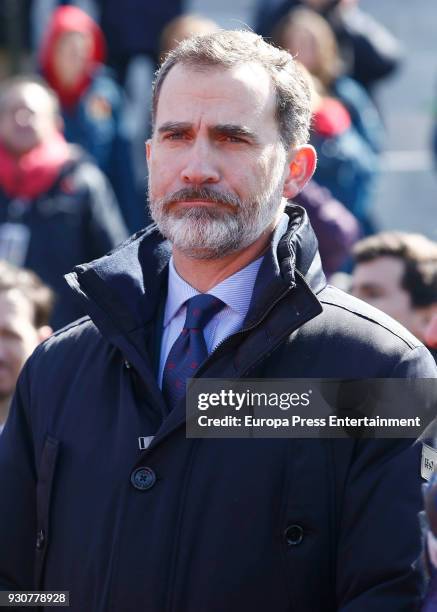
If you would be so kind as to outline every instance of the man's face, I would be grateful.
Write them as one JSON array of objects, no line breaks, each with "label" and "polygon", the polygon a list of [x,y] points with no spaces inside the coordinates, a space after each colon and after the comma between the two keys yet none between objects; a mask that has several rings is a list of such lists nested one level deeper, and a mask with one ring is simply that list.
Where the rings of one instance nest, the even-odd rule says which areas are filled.
[{"label": "man's face", "polygon": [[34,312],[32,304],[17,290],[11,290],[0,293],[0,401],[6,400],[13,394],[18,376],[24,363],[41,340],[39,332],[34,326],[33,321]]},{"label": "man's face", "polygon": [[19,155],[26,153],[37,146],[56,130],[56,121],[52,101],[46,91],[37,84],[30,83],[14,87],[5,95],[0,110],[0,142],[14,154]]},{"label": "man's face", "polygon": [[153,137],[147,148],[149,168],[149,194],[151,213],[162,233],[182,252],[195,258],[215,258],[245,248],[256,240],[263,232],[272,228],[282,206],[282,198],[288,166],[286,153],[281,143],[275,116],[275,94],[270,78],[264,68],[256,64],[247,64],[228,70],[208,68],[202,71],[178,64],[172,68],[163,83],[159,99]]},{"label": "man's face", "polygon": [[381,256],[371,261],[358,263],[353,271],[351,293],[394,318],[412,332],[415,336],[424,341],[425,331],[434,314],[437,314],[437,303],[426,307],[413,307],[410,294],[402,286],[402,280],[405,270],[404,262],[399,258],[391,256]]}]

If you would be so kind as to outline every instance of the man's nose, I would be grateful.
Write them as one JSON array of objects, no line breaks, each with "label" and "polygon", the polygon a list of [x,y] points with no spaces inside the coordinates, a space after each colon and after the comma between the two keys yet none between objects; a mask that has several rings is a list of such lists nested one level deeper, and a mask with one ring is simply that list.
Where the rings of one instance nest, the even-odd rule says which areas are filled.
[{"label": "man's nose", "polygon": [[192,145],[187,153],[187,157],[183,168],[181,172],[181,179],[186,184],[191,184],[200,185],[216,183],[220,180],[220,174],[213,153],[208,144],[199,142]]}]

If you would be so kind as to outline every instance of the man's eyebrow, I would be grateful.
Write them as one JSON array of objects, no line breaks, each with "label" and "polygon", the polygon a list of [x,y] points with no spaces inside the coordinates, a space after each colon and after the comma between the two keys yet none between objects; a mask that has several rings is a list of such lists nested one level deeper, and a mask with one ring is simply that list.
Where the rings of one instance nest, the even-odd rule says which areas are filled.
[{"label": "man's eyebrow", "polygon": [[[218,135],[224,135],[232,137],[236,137],[247,138],[257,145],[259,142],[259,137],[248,127],[236,124],[218,124],[211,127],[209,131],[213,134]],[[176,122],[168,121],[159,126],[158,132],[162,134],[167,132],[184,131],[190,131],[193,127],[192,123],[188,122]]]},{"label": "man's eyebrow", "polygon": [[217,134],[231,136],[236,137],[240,137],[249,139],[256,144],[260,142],[259,141],[258,136],[249,128],[245,126],[234,124],[218,124],[211,129],[212,132]]},{"label": "man's eyebrow", "polygon": [[191,129],[192,128],[192,124],[188,122],[174,122],[168,121],[170,122],[166,122],[159,127],[158,130],[159,133],[163,133],[173,131],[186,131]]}]

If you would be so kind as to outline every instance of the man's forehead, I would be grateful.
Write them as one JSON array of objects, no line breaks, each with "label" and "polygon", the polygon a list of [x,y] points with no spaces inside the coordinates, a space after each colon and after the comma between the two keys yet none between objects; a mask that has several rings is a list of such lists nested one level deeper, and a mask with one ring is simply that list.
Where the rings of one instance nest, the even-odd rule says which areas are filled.
[{"label": "man's forehead", "polygon": [[195,66],[179,63],[172,67],[162,84],[157,107],[157,117],[162,107],[176,106],[176,99],[206,99],[212,104],[227,100],[234,103],[250,103],[253,108],[266,106],[273,107],[275,102],[274,87],[270,76],[264,67],[256,62],[238,64],[229,68],[221,66]]}]

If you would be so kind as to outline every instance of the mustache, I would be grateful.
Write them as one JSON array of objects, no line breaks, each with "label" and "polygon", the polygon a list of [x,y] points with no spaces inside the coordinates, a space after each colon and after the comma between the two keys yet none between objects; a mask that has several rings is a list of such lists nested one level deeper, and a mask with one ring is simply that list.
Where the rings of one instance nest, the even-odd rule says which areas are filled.
[{"label": "mustache", "polygon": [[193,187],[188,187],[179,190],[166,196],[159,200],[159,203],[162,208],[174,203],[196,200],[200,200],[218,204],[224,204],[236,208],[241,208],[241,199],[231,193],[223,192],[218,192],[206,187],[199,188]]}]

